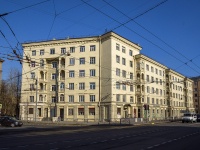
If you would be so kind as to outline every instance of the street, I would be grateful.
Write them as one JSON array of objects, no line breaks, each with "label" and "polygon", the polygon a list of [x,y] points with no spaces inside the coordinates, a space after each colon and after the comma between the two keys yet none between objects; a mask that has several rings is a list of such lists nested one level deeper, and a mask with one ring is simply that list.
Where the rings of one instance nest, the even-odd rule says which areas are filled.
[{"label": "street", "polygon": [[[90,126],[68,127],[51,127],[33,128],[25,126],[21,128],[10,128],[0,127],[1,128],[0,132],[6,129],[6,133],[0,135],[0,150],[12,149],[21,150],[38,150],[42,149],[47,150],[69,149],[82,150],[97,150],[110,149],[117,150],[132,149],[137,150],[154,149],[171,150],[175,149],[178,150],[191,149],[193,148],[198,149],[199,145],[198,141],[200,138],[200,123],[191,123],[169,122],[171,123],[153,124],[133,126],[111,126],[107,125],[103,126]],[[20,130],[17,133],[16,130]]]}]

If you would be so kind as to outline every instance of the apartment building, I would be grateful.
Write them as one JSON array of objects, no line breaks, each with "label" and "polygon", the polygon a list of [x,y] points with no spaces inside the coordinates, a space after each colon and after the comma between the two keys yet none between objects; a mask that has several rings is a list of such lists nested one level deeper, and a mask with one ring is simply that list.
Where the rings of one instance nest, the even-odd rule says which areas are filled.
[{"label": "apartment building", "polygon": [[195,112],[194,108],[193,97],[193,82],[191,79],[187,78],[179,73],[174,71],[170,69],[167,69],[166,72],[166,95],[168,106],[168,110],[169,116],[177,117],[182,115],[182,113],[189,112]]},{"label": "apartment building", "polygon": [[194,98],[193,101],[194,99],[194,104],[195,112],[199,114],[200,112],[200,97],[199,99],[200,95],[200,76],[196,76],[198,77],[194,77],[190,79],[194,81],[193,86],[193,94]]},{"label": "apartment building", "polygon": [[[165,85],[166,80],[165,76],[166,76],[165,72],[167,68],[167,67],[163,65],[148,57],[141,54],[139,54],[135,56],[136,62],[136,75],[137,77],[135,85],[136,87],[137,106],[138,110],[138,114],[145,114],[138,116],[138,118],[142,116],[146,118],[158,118],[163,119],[167,117],[169,117],[169,115],[167,112],[168,108],[166,96],[166,83]],[[145,113],[143,108],[144,104],[149,106],[149,110]]]},{"label": "apartment building", "polygon": [[[22,120],[32,120],[34,119],[41,120],[49,119],[60,116],[62,120],[75,121],[114,121],[125,117],[148,118],[153,119],[180,116],[185,110],[193,111],[192,94],[192,80],[189,79],[146,56],[139,54],[142,48],[137,44],[130,41],[113,32],[109,32],[99,36],[77,38],[70,38],[58,40],[45,41],[26,43],[23,44],[24,54],[22,84],[21,93],[20,114]],[[149,109],[145,110],[143,105],[148,105]]]}]

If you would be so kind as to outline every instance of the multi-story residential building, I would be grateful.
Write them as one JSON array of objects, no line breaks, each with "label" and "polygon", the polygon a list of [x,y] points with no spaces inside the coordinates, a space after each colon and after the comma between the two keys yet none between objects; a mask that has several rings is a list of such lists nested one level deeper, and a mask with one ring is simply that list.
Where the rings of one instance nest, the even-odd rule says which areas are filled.
[{"label": "multi-story residential building", "polygon": [[194,100],[193,98],[194,102],[195,112],[199,114],[200,112],[200,76],[195,77],[191,78],[194,82],[193,85],[193,94]]},{"label": "multi-story residential building", "polygon": [[[167,67],[155,61],[148,57],[141,54],[139,54],[135,56],[136,62],[136,75],[137,77],[135,85],[136,85],[136,98],[137,102],[138,114],[144,114],[151,118],[165,118],[170,116],[167,112],[168,108],[166,96],[166,88],[165,80],[166,82],[165,73]],[[143,108],[144,104],[149,106],[149,112],[145,113]],[[137,117],[140,117],[144,115],[141,115]]]},{"label": "multi-story residential building", "polygon": [[166,95],[168,107],[168,110],[169,116],[177,117],[182,115],[182,113],[187,112],[194,112],[193,99],[193,89],[192,84],[193,86],[193,82],[191,79],[187,78],[179,73],[174,71],[170,69],[167,69],[166,72]]},{"label": "multi-story residential building", "polygon": [[[48,118],[60,116],[64,120],[75,120],[82,121],[89,120],[94,121],[115,120],[124,117],[150,118],[150,119],[180,116],[182,112],[188,110],[193,111],[192,102],[192,97],[191,90],[192,80],[191,80],[148,57],[140,54],[141,46],[130,41],[113,32],[108,32],[101,36],[97,36],[78,38],[70,38],[58,40],[44,41],[28,43],[23,43],[24,53],[23,71],[22,81],[20,110],[21,118],[25,120],[32,119],[42,120]],[[144,110],[144,105],[148,105],[149,110]]]}]

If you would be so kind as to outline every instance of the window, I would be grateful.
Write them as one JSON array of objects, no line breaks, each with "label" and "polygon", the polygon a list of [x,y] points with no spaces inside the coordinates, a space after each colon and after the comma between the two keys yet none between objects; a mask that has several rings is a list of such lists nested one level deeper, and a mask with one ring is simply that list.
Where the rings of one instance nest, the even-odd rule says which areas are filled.
[{"label": "window", "polygon": [[50,54],[55,54],[55,49],[53,48],[54,49],[50,49]]},{"label": "window", "polygon": [[53,73],[52,76],[52,80],[55,80],[56,78],[56,73]]},{"label": "window", "polygon": [[130,85],[130,91],[133,92],[133,85]]},{"label": "window", "polygon": [[74,102],[74,95],[69,95],[69,102]]},{"label": "window", "polygon": [[120,56],[116,55],[116,62],[119,63],[120,63]]},{"label": "window", "polygon": [[56,91],[56,85],[52,85],[52,86],[51,90],[54,91]]},{"label": "window", "polygon": [[85,58],[80,58],[79,60],[79,64],[85,64]]},{"label": "window", "polygon": [[120,94],[116,94],[116,101],[119,102],[120,102]]},{"label": "window", "polygon": [[95,102],[95,95],[90,95],[90,102]]},{"label": "window", "polygon": [[133,96],[130,96],[130,102],[133,102]]},{"label": "window", "polygon": [[60,85],[60,89],[63,90],[65,88],[65,84],[62,82]]},{"label": "window", "polygon": [[91,69],[90,72],[90,76],[95,76],[95,69]]},{"label": "window", "polygon": [[126,65],[126,59],[124,58],[122,58],[122,64],[125,65]]},{"label": "window", "polygon": [[154,98],[152,98],[152,104],[154,104]]},{"label": "window", "polygon": [[79,102],[84,102],[85,96],[83,95],[79,95]]},{"label": "window", "polygon": [[122,52],[125,53],[126,53],[126,49],[123,45],[122,47]]},{"label": "window", "polygon": [[29,108],[28,111],[29,114],[33,114],[33,108]]},{"label": "window", "polygon": [[64,94],[61,94],[60,97],[60,101],[64,102]]},{"label": "window", "polygon": [[75,76],[74,70],[70,70],[69,72],[69,76],[70,78],[74,78]]},{"label": "window", "polygon": [[129,50],[129,55],[132,56],[133,56],[133,51],[131,50]]},{"label": "window", "polygon": [[123,102],[126,102],[126,95],[123,95]]},{"label": "window", "polygon": [[125,79],[126,77],[126,71],[124,70],[122,70],[122,75]]},{"label": "window", "polygon": [[130,61],[130,67],[133,67],[133,61]]},{"label": "window", "polygon": [[61,48],[61,54],[65,54],[66,52],[66,48]]},{"label": "window", "polygon": [[56,97],[54,96],[52,96],[52,103],[55,103],[56,101]]},{"label": "window", "polygon": [[36,50],[33,50],[32,52],[32,56],[36,56]]},{"label": "window", "polygon": [[151,81],[153,84],[154,81],[154,77],[151,77]]},{"label": "window", "polygon": [[85,46],[80,46],[80,52],[85,52]]},{"label": "window", "polygon": [[158,69],[156,67],[155,72],[157,75],[158,73]]},{"label": "window", "polygon": [[160,85],[162,85],[162,80],[160,78]]},{"label": "window", "polygon": [[73,109],[74,108],[69,108],[68,111],[68,115],[70,116],[74,114]]},{"label": "window", "polygon": [[95,45],[91,45],[90,47],[90,51],[95,51],[96,48]]},{"label": "window", "polygon": [[149,75],[147,75],[146,78],[147,82],[149,82]]},{"label": "window", "polygon": [[118,82],[116,82],[116,89],[120,89],[120,83]]},{"label": "window", "polygon": [[78,115],[84,115],[84,108],[78,108]]},{"label": "window", "polygon": [[146,65],[146,70],[149,71],[149,65]]},{"label": "window", "polygon": [[43,102],[43,96],[41,95],[39,95],[39,102]]},{"label": "window", "polygon": [[150,88],[151,87],[147,86],[147,93],[150,93]]},{"label": "window", "polygon": [[126,90],[126,85],[124,83],[122,86],[123,91],[124,90]]},{"label": "window", "polygon": [[120,76],[120,69],[118,68],[116,68],[116,76]]},{"label": "window", "polygon": [[70,47],[70,53],[75,53],[75,47]]},{"label": "window", "polygon": [[31,72],[31,79],[35,79],[35,72]]},{"label": "window", "polygon": [[74,90],[74,83],[69,83],[69,90]]},{"label": "window", "polygon": [[90,89],[95,89],[95,82],[90,82]]},{"label": "window", "polygon": [[35,67],[35,61],[31,61],[31,67]]},{"label": "window", "polygon": [[33,90],[35,90],[34,85],[35,84],[30,84],[30,88],[31,92]]},{"label": "window", "polygon": [[52,62],[52,68],[57,68],[57,62]]},{"label": "window", "polygon": [[70,60],[69,64],[71,65],[75,65],[75,58],[71,58],[68,60]]},{"label": "window", "polygon": [[34,96],[30,96],[30,102],[34,102]]},{"label": "window", "polygon": [[85,88],[85,83],[79,83],[79,90],[84,90]]},{"label": "window", "polygon": [[89,115],[95,115],[95,108],[89,108]]},{"label": "window", "polygon": [[130,73],[130,79],[133,79],[133,73]]},{"label": "window", "polygon": [[116,50],[119,50],[120,52],[120,45],[116,43]]},{"label": "window", "polygon": [[40,67],[44,67],[44,60],[42,58],[40,61]]},{"label": "window", "polygon": [[151,72],[154,72],[154,68],[152,66],[151,68]]},{"label": "window", "polygon": [[159,72],[160,76],[162,76],[162,71],[160,69]]},{"label": "window", "polygon": [[44,55],[44,50],[40,50],[40,55]]},{"label": "window", "polygon": [[151,93],[153,93],[151,94],[155,93],[154,88],[153,86],[152,89]]},{"label": "window", "polygon": [[79,77],[85,77],[85,70],[79,70]]},{"label": "window", "polygon": [[90,57],[90,64],[95,64],[95,57]]}]

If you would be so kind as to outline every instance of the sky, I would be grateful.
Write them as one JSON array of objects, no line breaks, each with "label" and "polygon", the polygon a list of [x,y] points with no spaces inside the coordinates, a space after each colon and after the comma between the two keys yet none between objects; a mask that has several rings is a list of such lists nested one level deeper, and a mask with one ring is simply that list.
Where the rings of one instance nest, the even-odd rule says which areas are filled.
[{"label": "sky", "polygon": [[[115,0],[0,0],[0,59],[4,59],[2,77],[6,81],[11,70],[16,69],[21,72],[22,66],[16,56],[23,54],[21,43],[64,38],[69,37],[80,37],[101,35],[108,31],[112,31],[133,42],[139,44],[142,48],[141,53],[174,70],[187,77],[191,77],[200,76],[200,18],[200,1],[198,0]],[[14,54],[13,50],[17,50]]]}]

